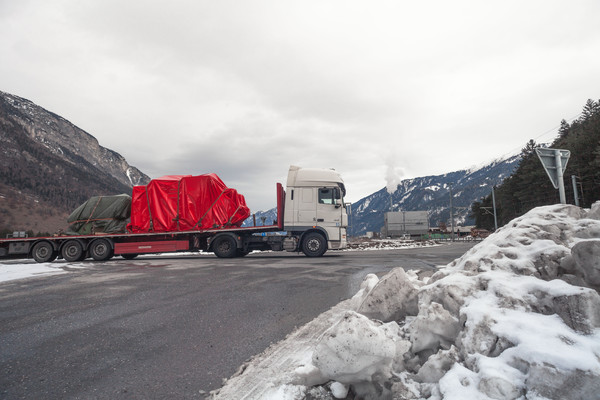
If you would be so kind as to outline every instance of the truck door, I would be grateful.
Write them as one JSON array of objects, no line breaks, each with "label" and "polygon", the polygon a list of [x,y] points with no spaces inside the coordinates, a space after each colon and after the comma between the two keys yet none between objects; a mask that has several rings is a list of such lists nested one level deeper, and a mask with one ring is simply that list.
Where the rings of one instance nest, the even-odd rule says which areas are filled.
[{"label": "truck door", "polygon": [[336,187],[332,188],[323,187],[318,189],[318,196],[316,218],[317,225],[324,227],[328,232],[330,240],[340,240],[340,230],[342,223],[342,216],[343,206],[339,188]]},{"label": "truck door", "polygon": [[297,226],[312,226],[316,224],[317,215],[316,204],[316,197],[315,188],[298,188],[297,190],[300,194],[299,198],[298,207],[298,217]]}]

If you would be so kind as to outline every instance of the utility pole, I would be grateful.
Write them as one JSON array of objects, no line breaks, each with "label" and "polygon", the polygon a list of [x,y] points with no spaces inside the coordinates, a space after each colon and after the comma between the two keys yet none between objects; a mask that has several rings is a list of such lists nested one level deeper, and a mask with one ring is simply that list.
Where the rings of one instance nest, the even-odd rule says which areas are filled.
[{"label": "utility pole", "polygon": [[453,207],[453,200],[452,189],[450,185],[449,184],[450,203],[450,208],[451,228],[451,240],[454,241],[454,226]]},{"label": "utility pole", "polygon": [[352,236],[353,232],[352,219],[352,205],[351,203],[347,203],[346,205],[346,209],[348,217],[348,235],[351,236]]},{"label": "utility pole", "polygon": [[572,180],[572,184],[574,193],[574,201],[576,206],[579,206],[579,200],[577,186],[577,178],[576,174],[571,176]]},{"label": "utility pole", "polygon": [[496,206],[495,198],[495,194],[494,185],[492,188],[492,195],[493,209],[494,221],[495,227],[495,231],[497,231],[498,227],[497,219]]}]

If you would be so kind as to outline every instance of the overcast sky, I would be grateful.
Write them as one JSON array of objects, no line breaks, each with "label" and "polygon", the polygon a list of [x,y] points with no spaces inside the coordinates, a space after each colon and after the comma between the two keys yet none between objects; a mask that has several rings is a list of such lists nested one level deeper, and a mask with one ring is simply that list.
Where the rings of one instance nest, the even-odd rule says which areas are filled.
[{"label": "overcast sky", "polygon": [[541,142],[554,140],[560,120],[577,116],[588,98],[600,99],[600,0],[437,1],[269,0],[264,1],[0,0],[0,90],[24,97],[64,117],[96,137],[102,145],[116,151],[148,175],[218,173],[227,185],[242,192],[253,212],[275,206],[275,181],[285,182],[289,165],[334,168],[343,174],[348,190],[347,200],[355,201],[386,186],[386,177],[407,178],[446,173],[515,153],[532,137]]}]

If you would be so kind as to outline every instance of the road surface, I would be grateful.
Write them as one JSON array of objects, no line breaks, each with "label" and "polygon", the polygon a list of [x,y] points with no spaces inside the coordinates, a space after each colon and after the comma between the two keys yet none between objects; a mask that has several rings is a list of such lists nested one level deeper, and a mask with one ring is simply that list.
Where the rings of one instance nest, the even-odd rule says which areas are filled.
[{"label": "road surface", "polygon": [[394,268],[432,270],[457,258],[473,245],[468,243],[455,243],[427,248],[398,250],[329,252],[322,258],[309,258],[293,253],[262,253],[234,259],[218,259],[213,256],[197,256],[145,257],[130,261],[115,259],[104,263],[88,262],[72,265],[62,261],[62,267],[72,273],[0,283],[0,399],[62,398],[67,399],[143,399],[204,398],[205,393],[218,387],[247,359],[261,352],[316,316],[355,294],[364,276],[369,273],[381,275]]}]

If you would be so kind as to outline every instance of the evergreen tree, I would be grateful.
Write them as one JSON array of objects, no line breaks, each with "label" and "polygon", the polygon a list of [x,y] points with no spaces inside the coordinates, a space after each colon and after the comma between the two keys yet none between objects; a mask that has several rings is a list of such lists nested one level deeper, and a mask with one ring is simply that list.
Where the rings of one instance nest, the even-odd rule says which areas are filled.
[{"label": "evergreen tree", "polygon": [[536,140],[530,139],[527,143],[525,147],[521,149],[521,155],[524,159],[525,158],[529,156],[534,152],[536,147],[538,147],[538,146],[535,141]]},{"label": "evergreen tree", "polygon": [[[567,203],[573,203],[573,193],[570,175],[577,175],[580,206],[589,207],[596,201],[600,200],[600,102],[589,99],[584,106],[581,116],[570,125],[563,119],[560,124],[558,136],[550,146],[552,148],[569,150],[571,155],[564,174],[567,199]],[[498,222],[500,226],[521,215],[533,208],[542,205],[559,203],[558,193],[549,180],[535,152],[537,145],[534,140],[529,140],[521,151],[522,159],[518,167],[512,175],[505,179],[496,191],[496,199]],[[478,202],[472,203],[472,216],[476,221],[478,227],[488,229],[489,221],[486,217],[484,208],[491,204],[491,195]]]},{"label": "evergreen tree", "polygon": [[559,134],[559,138],[563,138],[567,136],[570,129],[570,125],[568,123],[565,119],[562,119],[560,123]]},{"label": "evergreen tree", "polygon": [[596,103],[593,99],[588,99],[583,109],[581,119],[585,120],[592,117],[599,112],[600,112],[600,101]]}]

